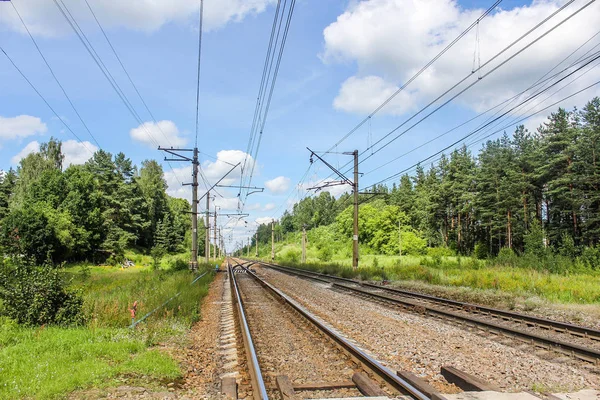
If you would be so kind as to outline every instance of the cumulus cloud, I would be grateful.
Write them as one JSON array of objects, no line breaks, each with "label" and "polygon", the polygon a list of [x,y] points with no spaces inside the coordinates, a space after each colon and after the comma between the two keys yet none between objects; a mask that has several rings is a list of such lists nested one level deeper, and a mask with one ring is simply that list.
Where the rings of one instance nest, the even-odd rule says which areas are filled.
[{"label": "cumulus cloud", "polygon": [[0,116],[0,147],[4,141],[25,138],[33,135],[47,133],[47,128],[46,124],[42,122],[40,118],[27,115],[20,115],[15,117],[4,117]]},{"label": "cumulus cloud", "polygon": [[[121,27],[146,32],[154,32],[169,23],[192,24],[197,24],[198,10],[198,0],[175,0],[165,1],[143,0],[132,1],[110,0],[98,0],[90,3],[98,18],[105,27],[112,28]],[[262,13],[270,4],[275,4],[277,0],[221,0],[204,2],[204,29],[209,30],[217,29],[231,22],[239,22],[247,16]],[[17,6],[32,33],[41,36],[59,36],[70,32],[60,12],[53,2],[45,0],[32,0],[25,2],[19,2]],[[78,22],[85,30],[86,26],[94,24],[93,18],[85,3],[74,0],[65,0],[65,4]],[[8,27],[16,31],[23,32],[23,28],[20,22],[13,13],[6,13],[5,18]]]},{"label": "cumulus cloud", "polygon": [[[99,148],[88,141],[80,142],[73,140],[68,140],[63,142],[62,143],[62,152],[64,156],[63,164],[63,168],[66,168],[71,165],[76,165],[83,164],[92,157],[93,153],[97,151]],[[11,162],[13,165],[17,165],[23,158],[32,153],[39,152],[40,144],[38,141],[32,141],[25,146],[19,153],[12,157]]]},{"label": "cumulus cloud", "polygon": [[[246,153],[239,150],[222,150],[217,153],[216,160],[208,160],[202,163],[201,170],[207,182],[200,181],[200,193],[203,193],[205,183],[211,186],[224,176],[232,167],[238,163],[243,163]],[[191,164],[183,167],[171,169],[167,167],[164,174],[168,187],[167,193],[171,196],[191,200],[191,195],[190,186],[182,187],[181,183],[191,182],[192,176],[192,169]],[[224,185],[233,184],[239,184],[241,169],[240,165],[226,177],[220,182]],[[223,206],[229,209],[233,209],[237,208],[237,198],[230,197],[229,200],[219,200]],[[248,170],[254,163],[253,158],[248,154],[246,164]],[[223,193],[227,189],[218,188],[219,192]],[[234,199],[236,203],[235,207],[231,208]],[[259,172],[255,168],[255,175]]]},{"label": "cumulus cloud", "polygon": [[[357,113],[370,112],[375,109],[399,89],[396,85],[387,82],[382,78],[378,76],[368,76],[360,78],[353,76],[343,82],[338,95],[334,100],[334,108],[340,110]],[[409,91],[401,91],[387,106],[388,113],[393,114],[402,114],[416,108],[416,104]]]},{"label": "cumulus cloud", "polygon": [[71,165],[76,165],[83,164],[89,160],[92,156],[94,152],[98,151],[98,147],[87,141],[81,142],[73,140],[69,140],[62,142],[62,152],[65,158],[63,162],[63,169]]},{"label": "cumulus cloud", "polygon": [[258,217],[260,218],[256,218],[255,221],[258,225],[265,224],[270,224],[273,220],[273,218],[269,217]]},{"label": "cumulus cloud", "polygon": [[[345,81],[334,101],[334,108],[355,113],[369,113],[400,85],[407,80],[482,14],[483,10],[464,8],[455,0],[370,0],[350,3],[346,11],[324,30],[325,45],[322,58],[327,63],[357,63],[357,74]],[[600,4],[593,4],[491,75],[481,80],[457,101],[476,111],[482,111],[518,93],[535,81],[595,33],[600,22]],[[472,72],[476,43],[474,29],[414,82],[395,100],[383,109],[381,113],[402,114],[424,104]],[[564,0],[543,0],[507,10],[500,9],[483,19],[479,26],[480,59],[482,64],[564,4]],[[482,70],[484,74],[531,41],[575,11],[581,4],[575,3],[564,10],[520,44]],[[571,93],[600,79],[600,71],[593,70],[569,89]],[[478,80],[478,74],[473,74],[468,83]],[[584,52],[594,45],[590,43]],[[562,97],[569,93],[561,93]]]},{"label": "cumulus cloud", "polygon": [[146,122],[136,128],[130,130],[130,137],[136,141],[144,144],[151,148],[156,149],[156,141],[160,146],[169,147],[179,147],[187,144],[187,139],[180,132],[174,122],[168,120],[158,121],[158,124],[151,122]]},{"label": "cumulus cloud", "polygon": [[29,154],[38,152],[40,147],[40,143],[37,141],[33,141],[29,143],[28,143],[20,152],[11,158],[11,163],[14,165],[18,165],[21,160],[29,155]]},{"label": "cumulus cloud", "polygon": [[[217,159],[214,161],[208,160],[202,163],[202,169],[208,181],[214,183],[220,179],[237,164],[240,163],[240,166],[230,173],[221,183],[224,185],[239,183],[242,168],[245,160],[246,170],[248,175],[254,164],[254,158],[241,150],[222,150],[217,153]],[[255,167],[254,171],[254,175],[257,175],[259,171]]]},{"label": "cumulus cloud", "polygon": [[265,184],[266,188],[270,190],[273,194],[280,194],[284,193],[289,189],[290,185],[290,178],[282,176],[280,176],[270,180],[266,181]]}]

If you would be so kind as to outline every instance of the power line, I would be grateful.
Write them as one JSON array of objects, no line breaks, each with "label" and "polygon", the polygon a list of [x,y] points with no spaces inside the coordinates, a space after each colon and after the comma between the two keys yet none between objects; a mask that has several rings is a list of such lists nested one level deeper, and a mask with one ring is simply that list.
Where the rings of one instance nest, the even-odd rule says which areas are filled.
[{"label": "power line", "polygon": [[90,130],[88,126],[75,106],[70,97],[56,75],[40,48],[37,42],[31,33],[29,29],[15,5],[15,1],[11,1],[10,3],[34,45],[48,69],[67,100],[71,106],[75,113],[90,136],[100,149],[101,146],[96,139]]},{"label": "power line", "polygon": [[[410,167],[381,180],[374,184],[367,186],[369,187],[373,187],[398,177],[407,171],[445,151],[468,138],[490,125],[519,107],[529,102],[575,73],[596,60],[600,59],[600,54],[591,60],[546,88],[524,100],[518,105],[512,108],[490,122],[466,135],[432,155],[416,163]],[[529,118],[534,115],[558,104],[600,83],[600,80],[594,83],[538,111],[520,120],[519,122]]]},{"label": "power line", "polygon": [[196,110],[195,143],[195,147],[197,147],[198,140],[199,122],[199,112],[200,90],[200,83],[201,61],[202,35],[203,8],[203,0],[200,0],[199,21],[198,47],[198,53],[197,76],[197,80],[196,103]]},{"label": "power line", "polygon": [[[510,98],[505,100],[481,113],[454,127],[437,136],[406,152],[379,166],[372,169],[363,175],[368,175],[396,161],[444,136],[462,127],[486,114],[496,108],[504,106],[487,120],[484,123],[488,121],[500,112],[510,103],[537,86],[544,85],[551,81],[553,79],[577,64],[581,59],[577,60],[572,64],[548,78],[544,79],[547,75],[582,47],[583,45],[576,50],[556,65],[549,71],[527,88],[518,93]],[[595,35],[592,38],[599,34],[600,32]],[[588,40],[584,45],[590,41]],[[589,53],[593,48],[588,51]]]},{"label": "power line", "polygon": [[93,17],[118,62],[135,91],[146,110],[167,142],[172,146],[172,144],[160,126],[157,120],[152,112],[149,108],[145,100],[138,89],[132,78],[121,59],[119,55],[108,36],[102,25],[96,15],[88,0],[84,0]]},{"label": "power line", "polygon": [[441,57],[462,38],[475,27],[500,4],[502,0],[498,0],[491,6],[475,21],[461,33],[441,51],[408,80],[381,104],[373,111],[346,134],[327,151],[327,154],[354,133],[382,109],[401,92],[422,74],[426,70]]},{"label": "power line", "polygon": [[110,71],[106,66],[81,28],[67,7],[62,0],[53,0],[53,1],[65,19],[77,36],[96,64],[131,114],[157,147],[159,144],[149,131],[141,118],[121,88],[112,75]]},{"label": "power line", "polygon": [[[263,68],[263,70],[250,134],[248,148],[244,160],[240,181],[240,186],[250,186],[252,179],[260,147],[270,105],[279,71],[295,5],[295,0],[291,0],[288,6],[288,0],[284,0],[283,3],[279,0],[277,6],[274,18],[268,47]],[[246,191],[245,197],[240,208],[242,210],[250,191]],[[248,162],[249,158],[253,160],[252,165],[249,167]],[[241,189],[237,197],[241,197]],[[248,167],[250,172],[248,175]]]},{"label": "power line", "polygon": [[39,91],[35,86],[27,77],[6,52],[1,46],[0,49],[14,67],[31,87],[38,95],[53,113],[63,124],[71,133],[86,149],[90,154],[94,154],[81,139],[55,110],[49,103],[46,99]]},{"label": "power line", "polygon": [[[530,47],[583,10],[596,1],[591,0],[572,14],[529,43],[524,47],[500,63],[484,75],[473,82],[429,113],[405,130],[400,133],[369,155],[361,159],[360,163],[365,161],[392,143],[400,137],[448,104],[482,80]],[[471,72],[455,84],[418,111],[401,124],[389,132],[360,154],[364,154],[374,146],[378,144],[405,125],[439,100],[445,96],[478,72],[522,40],[574,2],[576,0],[570,0],[507,46],[475,70]],[[343,167],[344,168],[350,164],[346,163]]]}]

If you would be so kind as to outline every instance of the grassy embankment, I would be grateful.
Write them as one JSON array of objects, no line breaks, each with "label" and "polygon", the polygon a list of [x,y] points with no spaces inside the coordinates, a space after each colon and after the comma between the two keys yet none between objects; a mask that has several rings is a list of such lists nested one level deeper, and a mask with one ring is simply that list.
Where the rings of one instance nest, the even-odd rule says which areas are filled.
[{"label": "grassy embankment", "polygon": [[[404,286],[423,289],[424,285],[455,288],[454,293],[460,289],[462,298],[470,298],[474,301],[481,298],[491,304],[500,301],[509,306],[517,300],[532,301],[541,301],[565,304],[596,304],[600,302],[600,272],[577,268],[561,273],[551,273],[539,268],[514,266],[513,260],[480,260],[470,257],[444,256],[391,256],[367,254],[368,249],[361,251],[360,268],[356,271],[352,271],[350,255],[347,250],[332,252],[328,261],[320,260],[322,252],[315,246],[309,246],[307,250],[307,264],[300,264],[299,259],[301,248],[296,241],[276,244],[276,262],[313,270],[325,273],[366,280],[381,280],[402,281]],[[270,246],[259,247],[259,257],[269,262],[271,251]],[[480,292],[481,296],[470,296],[466,289]],[[428,287],[429,291],[435,291],[435,287]]]},{"label": "grassy embankment", "polygon": [[[33,398],[63,398],[73,390],[91,387],[108,387],[121,384],[125,380],[136,380],[162,382],[172,381],[181,376],[181,371],[176,361],[167,354],[155,348],[158,343],[169,343],[174,346],[180,345],[192,323],[200,318],[199,311],[200,301],[205,295],[212,277],[212,272],[191,286],[194,276],[189,271],[172,269],[177,259],[186,260],[187,256],[169,256],[164,259],[159,271],[152,271],[150,257],[129,253],[127,257],[135,262],[136,266],[125,269],[106,267],[79,265],[68,266],[65,270],[65,277],[71,280],[71,285],[83,291],[85,312],[87,319],[86,326],[69,328],[55,327],[22,327],[7,319],[0,319],[0,399]],[[134,329],[129,329],[130,319],[129,309],[134,301],[138,301],[137,320],[181,290],[181,294]]]}]

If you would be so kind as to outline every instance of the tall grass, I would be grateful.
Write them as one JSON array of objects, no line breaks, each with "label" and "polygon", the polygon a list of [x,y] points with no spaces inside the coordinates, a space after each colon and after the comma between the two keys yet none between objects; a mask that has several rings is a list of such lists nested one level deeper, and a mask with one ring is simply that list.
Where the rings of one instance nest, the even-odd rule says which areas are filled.
[{"label": "tall grass", "polygon": [[[126,269],[92,266],[72,266],[64,272],[66,278],[71,280],[73,286],[84,289],[84,311],[87,317],[87,326],[75,328],[46,327],[30,328],[19,326],[11,320],[0,318],[0,399],[15,399],[24,398],[43,399],[64,398],[71,391],[92,386],[108,385],[111,378],[123,375],[130,377],[145,377],[155,381],[174,379],[182,375],[179,366],[171,357],[150,347],[159,342],[175,340],[180,342],[193,322],[199,320],[201,300],[206,294],[213,275],[211,272],[190,286],[196,275],[186,270],[168,269],[169,265],[176,266],[174,256],[164,270],[154,271],[139,265]],[[127,328],[131,323],[129,310],[134,301],[138,301],[137,320],[152,309],[159,308],[153,315],[134,329]],[[178,292],[182,293],[163,307],[159,307]],[[215,266],[201,265],[201,272]]]},{"label": "tall grass", "polygon": [[439,261],[429,257],[424,257],[416,262],[410,258],[394,265],[383,263],[380,267],[362,266],[355,271],[346,263],[329,263],[311,262],[304,264],[283,261],[282,264],[328,274],[365,280],[392,280],[415,281],[438,285],[457,287],[468,287],[476,289],[489,289],[521,296],[537,296],[553,302],[581,304],[591,304],[600,302],[600,274],[592,271],[584,271],[569,273],[552,273],[534,269],[490,264],[467,257],[445,257]]}]

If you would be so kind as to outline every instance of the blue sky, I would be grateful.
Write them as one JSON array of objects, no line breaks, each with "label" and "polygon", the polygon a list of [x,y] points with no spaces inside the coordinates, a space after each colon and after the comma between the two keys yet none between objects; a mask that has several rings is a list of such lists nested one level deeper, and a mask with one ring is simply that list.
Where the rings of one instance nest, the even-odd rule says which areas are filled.
[{"label": "blue sky", "polygon": [[[267,187],[264,193],[250,196],[247,201],[249,227],[278,216],[305,191],[294,188],[310,164],[307,146],[319,151],[328,149],[491,5],[492,1],[403,0],[337,1],[298,0],[257,162],[253,184]],[[140,0],[138,6],[110,0],[90,0],[123,62],[158,122],[172,142],[192,146],[195,126],[195,90],[197,46],[197,0],[177,0],[158,5]],[[231,162],[238,160],[246,148],[275,6],[274,0],[205,0],[205,24],[202,59],[199,149],[204,153]],[[137,164],[146,159],[163,159],[110,86],[51,1],[13,1],[101,148],[112,153],[122,151]],[[556,65],[571,52],[595,34],[600,21],[600,8],[596,3],[489,77],[360,165],[365,173],[518,93]],[[474,52],[483,64],[499,50],[566,2],[558,0],[536,1],[503,1],[495,13],[480,23],[479,53],[474,30],[456,45],[427,72],[339,147],[337,151],[361,151],[403,122],[448,87],[471,72]],[[20,154],[53,136],[67,143],[69,162],[79,163],[90,157],[0,52],[0,170],[16,166]],[[63,96],[8,3],[0,1],[0,45],[76,133],[93,150],[94,143]],[[167,146],[131,87],[86,8],[75,0],[65,1],[86,34],[157,140]],[[361,188],[414,164],[477,127],[486,116],[382,168],[361,177]],[[189,167],[175,164],[175,173],[164,163],[171,194],[188,198],[189,187],[181,188],[176,179],[189,180]],[[537,104],[538,109],[599,79],[594,63],[587,74],[545,102]],[[203,168],[212,182],[228,165],[202,154]],[[236,209],[236,192],[222,189],[216,203],[224,210]],[[325,166],[314,164],[305,183],[315,183],[329,175]],[[596,87],[561,104],[568,107],[581,104],[599,92]],[[578,0],[546,25],[547,29],[585,4]],[[247,233],[242,222],[233,232],[234,241],[243,239]],[[326,157],[336,166],[348,161],[346,156],[331,154]],[[536,116],[525,124],[533,130],[543,119]],[[570,62],[600,41],[596,36]],[[514,119],[527,114],[521,110],[510,114]]]}]

